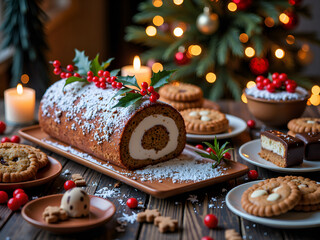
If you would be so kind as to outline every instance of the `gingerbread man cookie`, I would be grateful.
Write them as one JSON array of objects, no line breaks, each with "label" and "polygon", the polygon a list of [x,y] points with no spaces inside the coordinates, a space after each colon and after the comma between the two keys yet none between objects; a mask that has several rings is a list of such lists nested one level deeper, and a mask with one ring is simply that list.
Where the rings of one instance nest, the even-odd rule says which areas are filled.
[{"label": "gingerbread man cookie", "polygon": [[47,207],[46,207],[43,213],[43,219],[48,223],[56,223],[60,221],[63,221],[68,219],[68,215],[66,211],[63,209],[57,206],[49,206]]},{"label": "gingerbread man cookie", "polygon": [[225,232],[225,239],[228,240],[242,240],[242,238],[239,233],[234,230],[236,229],[227,229]]},{"label": "gingerbread man cookie", "polygon": [[154,219],[154,225],[159,227],[159,231],[163,233],[168,231],[172,232],[176,231],[176,230],[178,226],[178,221],[169,217],[159,216]]},{"label": "gingerbread man cookie", "polygon": [[73,181],[74,181],[77,187],[82,186],[86,186],[86,182],[84,178],[83,178],[81,174],[72,174],[72,176],[71,176]]},{"label": "gingerbread man cookie", "polygon": [[141,212],[137,214],[137,221],[140,222],[153,222],[156,217],[161,216],[161,213],[156,209],[147,209],[143,212]]}]

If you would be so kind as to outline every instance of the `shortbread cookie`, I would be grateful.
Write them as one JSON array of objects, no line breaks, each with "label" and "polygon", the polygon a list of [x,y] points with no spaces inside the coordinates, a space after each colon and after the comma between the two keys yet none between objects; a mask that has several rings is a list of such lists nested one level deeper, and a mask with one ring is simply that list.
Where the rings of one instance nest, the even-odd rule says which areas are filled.
[{"label": "shortbread cookie", "polygon": [[143,212],[141,212],[137,214],[137,221],[140,222],[153,222],[156,217],[161,216],[161,213],[156,209],[147,209]]},{"label": "shortbread cookie", "polygon": [[227,229],[225,232],[225,239],[228,240],[242,240],[242,239],[241,235],[237,232],[236,233],[235,229]]},{"label": "shortbread cookie", "polygon": [[300,190],[294,182],[288,181],[282,181],[278,179],[274,178],[272,179],[268,179],[252,186],[243,193],[241,200],[241,204],[244,210],[250,214],[262,217],[269,217],[279,215],[287,212],[295,207],[299,203],[301,196]]},{"label": "shortbread cookie", "polygon": [[202,99],[203,95],[201,88],[195,85],[185,83],[177,82],[173,82],[175,83],[168,84],[159,89],[159,93],[162,97],[170,101],[186,102],[190,101],[189,102],[198,100]]},{"label": "shortbread cookie", "polygon": [[190,109],[182,111],[181,110],[181,114],[183,117],[185,122],[186,128],[187,133],[198,134],[215,134],[227,131],[229,127],[228,122],[224,114],[218,111],[210,109],[202,108],[193,108],[195,109]]},{"label": "shortbread cookie", "polygon": [[310,205],[296,205],[294,208],[295,211],[299,211],[308,212],[320,210],[320,203],[316,204]]},{"label": "shortbread cookie", "polygon": [[56,223],[60,221],[63,221],[68,219],[68,215],[66,211],[63,209],[57,206],[49,206],[47,207],[46,207],[42,215],[44,220],[48,223]]},{"label": "shortbread cookie", "polygon": [[186,109],[202,107],[203,103],[203,99],[195,100],[197,101],[187,102],[175,101],[169,100],[161,96],[159,100],[165,102],[169,104],[179,111],[185,110]]},{"label": "shortbread cookie", "polygon": [[298,118],[296,119],[292,119],[288,124],[288,129],[293,132],[295,133],[312,132],[320,132],[320,118]]},{"label": "shortbread cookie", "polygon": [[158,226],[160,232],[164,233],[165,232],[175,232],[178,227],[178,221],[169,217],[159,216],[154,219],[154,225],[157,226]]},{"label": "shortbread cookie", "polygon": [[37,159],[35,154],[31,151],[25,148],[13,147],[5,143],[0,144],[0,182],[19,182],[28,180],[34,178],[36,174],[39,167]]},{"label": "shortbread cookie", "polygon": [[75,183],[77,187],[82,186],[86,186],[86,182],[84,178],[83,178],[81,174],[72,174],[72,179]]},{"label": "shortbread cookie", "polygon": [[320,184],[308,178],[305,178],[301,176],[297,177],[298,176],[288,176],[284,177],[279,177],[280,181],[284,180],[288,180],[295,183],[298,187],[301,193],[301,198],[298,204],[299,205],[310,205],[319,204],[320,202]]}]

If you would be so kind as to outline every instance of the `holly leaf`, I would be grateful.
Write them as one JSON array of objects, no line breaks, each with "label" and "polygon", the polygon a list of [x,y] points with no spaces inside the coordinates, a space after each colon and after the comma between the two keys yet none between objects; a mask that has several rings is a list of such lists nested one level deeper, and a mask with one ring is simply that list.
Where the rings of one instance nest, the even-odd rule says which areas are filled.
[{"label": "holly leaf", "polygon": [[168,83],[168,79],[172,76],[170,75],[176,71],[177,70],[172,70],[166,71],[168,70],[165,70],[161,71],[157,72],[159,73],[154,73],[151,79],[151,86],[155,87],[153,88],[155,89],[159,88],[164,85]]},{"label": "holly leaf", "polygon": [[123,88],[119,90],[111,99],[113,99],[118,96],[124,94],[128,93],[129,92],[133,90],[130,88]]},{"label": "holly leaf", "polygon": [[96,77],[97,75],[98,77],[98,72],[99,70],[103,70],[103,69],[100,64],[99,61],[99,54],[97,54],[95,58],[92,61],[90,65],[90,69]]},{"label": "holly leaf", "polygon": [[101,66],[103,69],[102,70],[106,69],[114,59],[115,58],[110,58],[106,61],[102,62]]},{"label": "holly leaf", "polygon": [[110,76],[117,76],[119,74],[120,70],[121,69],[115,69],[111,71],[110,72]]},{"label": "holly leaf", "polygon": [[115,105],[111,108],[120,107],[127,107],[135,103],[143,97],[141,94],[137,93],[127,93],[125,96],[118,100],[120,101]]},{"label": "holly leaf", "polygon": [[123,85],[128,86],[134,86],[138,88],[139,90],[140,88],[135,77],[136,76],[119,76],[117,79],[117,81],[123,83]]},{"label": "holly leaf", "polygon": [[73,77],[69,77],[68,80],[67,78],[65,84],[63,88],[63,92],[64,90],[64,88],[68,85],[75,82],[79,82],[88,83],[88,81],[82,78],[71,76]]},{"label": "holly leaf", "polygon": [[74,64],[78,69],[77,71],[80,75],[84,75],[90,70],[91,60],[90,62],[87,56],[86,56],[84,51],[82,51],[82,52],[76,49],[75,50],[75,56],[73,60]]}]

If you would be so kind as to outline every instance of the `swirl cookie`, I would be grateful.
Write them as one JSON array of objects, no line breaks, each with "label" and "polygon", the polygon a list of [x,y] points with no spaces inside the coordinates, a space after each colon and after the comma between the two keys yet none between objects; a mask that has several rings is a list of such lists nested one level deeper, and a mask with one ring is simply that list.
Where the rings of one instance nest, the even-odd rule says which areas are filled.
[{"label": "swirl cookie", "polygon": [[320,132],[320,118],[296,118],[298,119],[293,119],[290,121],[289,122],[287,126],[290,131],[291,134],[301,133],[308,132]]},{"label": "swirl cookie", "polygon": [[195,101],[201,99],[202,99],[203,93],[201,89],[197,86],[190,84],[178,82],[173,82],[175,83],[168,84],[159,89],[159,93],[162,97],[170,101],[178,101],[182,102]]},{"label": "swirl cookie", "polygon": [[185,121],[186,129],[187,133],[198,134],[215,134],[227,131],[229,127],[228,122],[224,114],[218,111],[210,109],[202,108],[193,108],[195,109],[191,109],[185,110],[180,112]]},{"label": "swirl cookie", "polygon": [[274,179],[268,179],[252,186],[243,193],[241,200],[241,204],[244,210],[250,214],[262,217],[269,217],[279,215],[287,212],[295,207],[299,202],[301,197],[301,193],[298,187],[294,182],[288,181],[282,181],[278,179],[272,178]]},{"label": "swirl cookie", "polygon": [[8,182],[6,183],[15,182],[19,182],[28,180],[35,177],[39,166],[36,155],[31,151],[25,148],[13,147],[7,144],[0,144],[0,182]]}]

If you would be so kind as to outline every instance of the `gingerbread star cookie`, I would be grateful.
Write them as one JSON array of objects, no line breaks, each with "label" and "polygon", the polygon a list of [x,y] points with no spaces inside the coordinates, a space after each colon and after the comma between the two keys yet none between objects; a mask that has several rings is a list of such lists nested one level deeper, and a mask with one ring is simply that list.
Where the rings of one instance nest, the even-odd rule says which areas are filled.
[{"label": "gingerbread star cookie", "polygon": [[215,134],[227,131],[229,127],[225,114],[222,113],[216,110],[204,108],[194,108],[192,109],[185,110],[180,112],[183,117],[185,122],[186,128],[187,133],[196,134]]},{"label": "gingerbread star cookie", "polygon": [[299,202],[301,198],[301,193],[298,187],[294,182],[288,181],[283,181],[277,178],[268,179],[252,186],[243,193],[241,200],[241,204],[244,210],[250,214],[262,217],[269,217],[279,215],[283,213],[287,212],[295,207]]},{"label": "gingerbread star cookie", "polygon": [[161,213],[156,209],[147,209],[143,212],[141,212],[137,214],[137,221],[140,222],[153,222],[156,217],[161,216]]}]

